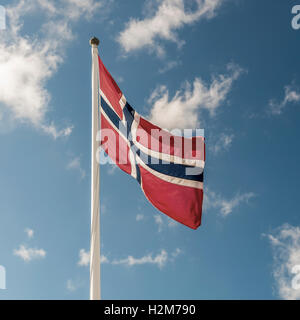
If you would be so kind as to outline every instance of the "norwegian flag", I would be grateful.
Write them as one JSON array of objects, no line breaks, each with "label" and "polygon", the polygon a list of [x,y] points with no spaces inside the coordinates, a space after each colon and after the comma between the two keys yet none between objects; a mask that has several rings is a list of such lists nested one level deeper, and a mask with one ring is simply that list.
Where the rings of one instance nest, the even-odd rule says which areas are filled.
[{"label": "norwegian flag", "polygon": [[106,153],[115,163],[121,169],[136,179],[147,199],[160,211],[177,221],[193,229],[197,229],[201,223],[203,195],[203,173],[205,158],[205,150],[204,137],[199,136],[188,138],[173,135],[149,122],[138,114],[129,104],[118,86],[99,57],[100,90],[101,104],[101,146]]}]

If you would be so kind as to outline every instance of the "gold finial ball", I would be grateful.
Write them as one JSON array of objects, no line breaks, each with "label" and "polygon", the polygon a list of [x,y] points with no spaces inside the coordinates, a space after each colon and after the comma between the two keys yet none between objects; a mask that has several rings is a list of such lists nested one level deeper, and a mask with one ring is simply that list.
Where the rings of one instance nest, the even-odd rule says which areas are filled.
[{"label": "gold finial ball", "polygon": [[90,44],[91,46],[94,45],[98,46],[100,42],[98,38],[94,37],[90,39]]}]

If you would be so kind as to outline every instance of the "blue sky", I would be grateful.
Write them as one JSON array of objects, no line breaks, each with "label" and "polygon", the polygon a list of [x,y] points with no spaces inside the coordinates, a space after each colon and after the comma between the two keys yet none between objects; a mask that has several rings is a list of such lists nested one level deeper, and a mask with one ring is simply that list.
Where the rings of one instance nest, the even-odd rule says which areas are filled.
[{"label": "blue sky", "polygon": [[132,106],[141,114],[163,127],[204,128],[207,148],[205,183],[205,200],[201,227],[196,231],[172,222],[147,202],[135,180],[112,166],[101,166],[101,221],[102,295],[104,299],[300,299],[299,282],[296,277],[300,263],[300,224],[298,194],[300,188],[299,153],[300,62],[299,57],[300,31],[291,27],[293,0],[225,0],[185,1],[181,0],[113,1],[78,0],[10,1],[1,0],[1,4],[6,8],[7,28],[0,31],[0,263],[6,270],[6,290],[0,289],[0,299],[88,299],[89,295],[90,172],[91,74],[91,58],[89,40],[95,34],[100,40],[100,55]]}]

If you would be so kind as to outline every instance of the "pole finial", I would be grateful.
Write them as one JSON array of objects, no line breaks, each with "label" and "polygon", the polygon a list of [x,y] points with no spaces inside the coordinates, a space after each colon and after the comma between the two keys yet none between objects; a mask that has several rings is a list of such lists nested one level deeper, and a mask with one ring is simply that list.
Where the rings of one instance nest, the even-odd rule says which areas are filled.
[{"label": "pole finial", "polygon": [[94,37],[89,40],[91,41],[89,41],[91,46],[98,46],[100,42],[98,38]]}]

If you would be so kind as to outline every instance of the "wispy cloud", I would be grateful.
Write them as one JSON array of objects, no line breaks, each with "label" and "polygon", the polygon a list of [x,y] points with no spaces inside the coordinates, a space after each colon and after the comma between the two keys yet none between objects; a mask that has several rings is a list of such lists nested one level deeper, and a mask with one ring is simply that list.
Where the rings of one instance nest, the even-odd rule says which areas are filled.
[{"label": "wispy cloud", "polygon": [[234,209],[235,209],[243,203],[248,203],[251,198],[255,197],[255,194],[252,192],[250,192],[242,194],[237,193],[233,198],[229,199],[227,199],[222,196],[221,195],[209,190],[210,189],[206,189],[204,195],[204,210],[208,210],[212,208],[220,210],[220,214],[225,217],[232,213]]},{"label": "wispy cloud", "polygon": [[142,214],[137,214],[136,217],[136,221],[140,221],[144,220],[144,215]]},{"label": "wispy cloud", "polygon": [[[69,17],[74,20],[76,20],[83,16],[87,19],[90,20],[96,12],[100,12],[98,10],[103,8],[106,3],[107,6],[111,2],[113,1],[109,0],[107,1],[91,0],[65,0],[66,6],[65,8],[61,9],[61,13]],[[63,13],[62,10],[66,10]]]},{"label": "wispy cloud", "polygon": [[[15,123],[27,123],[51,136],[55,139],[61,136],[65,137],[71,134],[73,127],[70,125],[59,130],[53,122],[48,122],[48,112],[50,108],[51,96],[46,87],[47,82],[56,72],[59,66],[63,63],[66,49],[71,40],[75,37],[72,31],[72,26],[82,18],[89,18],[103,5],[103,1],[85,0],[67,0],[58,4],[53,0],[19,0],[6,7],[9,23],[7,28],[0,40],[0,106],[6,110],[5,114],[9,120]],[[24,35],[24,19],[34,15],[40,15],[42,23],[34,35]]]},{"label": "wispy cloud", "polygon": [[[125,52],[126,53],[139,50],[143,48],[147,48],[155,52],[160,56],[164,55],[164,49],[160,42],[163,40],[171,41],[177,43],[178,46],[182,46],[185,43],[177,37],[176,31],[182,28],[186,25],[192,24],[204,18],[209,19],[215,16],[217,10],[220,6],[223,0],[195,0],[191,2],[180,0],[159,0],[157,9],[149,11],[152,12],[143,19],[131,19],[126,25],[124,30],[120,33],[117,40]],[[154,6],[157,1],[149,1],[148,5]],[[188,5],[196,5],[195,10],[189,9]]]},{"label": "wispy cloud", "polygon": [[166,63],[163,67],[159,69],[159,73],[164,74],[162,73],[166,73],[166,72],[179,66],[182,63],[179,61],[170,61]]},{"label": "wispy cloud", "polygon": [[76,279],[68,279],[66,283],[66,287],[69,293],[73,293],[78,290],[78,289],[83,287],[85,286],[85,282],[82,279],[78,278]]},{"label": "wispy cloud", "polygon": [[68,291],[73,292],[77,290],[77,286],[73,280],[69,279],[68,281],[67,279],[67,283],[66,286]]},{"label": "wispy cloud", "polygon": [[141,265],[148,264],[152,264],[156,265],[160,268],[164,267],[168,260],[168,254],[165,250],[161,250],[161,252],[155,256],[153,258],[153,255],[151,254],[144,256],[140,258],[135,258],[132,256],[128,256],[127,258],[118,260],[115,260],[111,263],[116,264],[121,264],[129,266]]},{"label": "wispy cloud", "polygon": [[213,76],[211,84],[207,85],[199,78],[195,79],[192,85],[188,82],[185,85],[183,89],[177,91],[173,98],[170,99],[168,90],[166,86],[159,86],[151,95],[148,101],[148,103],[152,106],[149,117],[152,122],[166,129],[176,129],[195,128],[200,125],[199,115],[201,111],[206,110],[209,112],[210,116],[214,116],[221,103],[225,101],[234,81],[237,80],[243,71],[239,66],[231,63],[227,67],[228,73],[227,75],[221,74],[217,76]]},{"label": "wispy cloud", "polygon": [[[136,258],[130,255],[123,259],[119,259],[109,260],[105,255],[101,256],[101,263],[106,263],[114,265],[125,265],[131,267],[131,266],[140,265],[150,264],[158,266],[159,268],[163,268],[168,262],[173,262],[179,255],[183,253],[181,249],[177,248],[169,254],[166,250],[161,250],[158,254],[154,255],[151,253],[146,255],[139,258]],[[79,253],[79,257],[78,266],[89,266],[90,253],[81,248]]]},{"label": "wispy cloud", "polygon": [[173,228],[178,226],[180,224],[178,222],[170,218],[167,218],[168,222],[167,224],[169,228]]},{"label": "wispy cloud", "polygon": [[300,271],[300,228],[288,224],[284,224],[274,232],[270,234],[264,234],[269,240],[272,247],[274,263],[273,275],[275,279],[278,292],[278,294],[281,298],[289,300],[296,300],[300,299],[300,287],[299,282],[296,277],[299,279]]},{"label": "wispy cloud", "polygon": [[289,86],[285,86],[284,90],[285,94],[283,99],[281,102],[277,102],[277,101],[273,99],[269,101],[269,109],[272,115],[281,115],[284,110],[288,104],[300,102],[300,89],[296,87],[293,85],[287,85]]},{"label": "wispy cloud", "polygon": [[[86,249],[80,249],[79,254],[79,258],[78,265],[81,266],[89,266],[90,262],[90,252],[85,250]],[[108,263],[109,261],[107,257],[103,255],[101,255],[100,259],[100,263]]]},{"label": "wispy cloud", "polygon": [[43,249],[32,248],[28,247],[25,245],[20,245],[19,249],[15,249],[14,251],[14,255],[18,256],[25,261],[28,262],[32,260],[44,258],[46,257],[46,251]]},{"label": "wispy cloud", "polygon": [[209,148],[210,150],[213,154],[217,154],[222,151],[227,151],[233,142],[234,136],[233,134],[226,134],[222,133],[218,138],[216,142],[215,143],[211,143]]},{"label": "wispy cloud", "polygon": [[25,234],[26,233],[28,238],[30,239],[33,238],[34,234],[34,230],[29,228],[26,228],[25,230]]},{"label": "wispy cloud", "polygon": [[125,265],[130,267],[138,265],[142,265],[149,264],[155,265],[160,268],[162,268],[166,265],[168,261],[174,261],[174,259],[182,252],[178,247],[171,255],[165,250],[161,250],[161,252],[154,256],[151,254],[146,255],[140,258],[136,258],[132,256],[128,256],[128,257],[124,259],[116,260],[112,261],[112,264],[119,265]]},{"label": "wispy cloud", "polygon": [[173,228],[179,225],[179,223],[172,219],[167,216],[166,216],[162,214],[157,214],[152,217],[154,217],[154,221],[158,228],[158,232],[162,232],[163,231],[165,227],[172,228]]},{"label": "wispy cloud", "polygon": [[86,174],[85,170],[83,169],[81,165],[81,161],[79,157],[77,157],[73,158],[69,163],[68,162],[67,169],[72,170],[76,170],[80,173],[80,177],[83,179],[85,178]]},{"label": "wispy cloud", "polygon": [[157,223],[158,228],[158,232],[161,232],[163,227],[163,220],[161,215],[160,214],[156,214],[155,216],[154,214],[154,218],[156,225]]},{"label": "wispy cloud", "polygon": [[183,252],[181,249],[177,248],[176,248],[176,250],[170,255],[174,258],[178,258],[176,257],[183,253]]},{"label": "wispy cloud", "polygon": [[55,140],[62,137],[66,137],[70,136],[75,126],[71,125],[59,130],[57,129],[53,122],[49,125],[42,125],[40,126],[43,131],[47,134],[53,137]]}]

